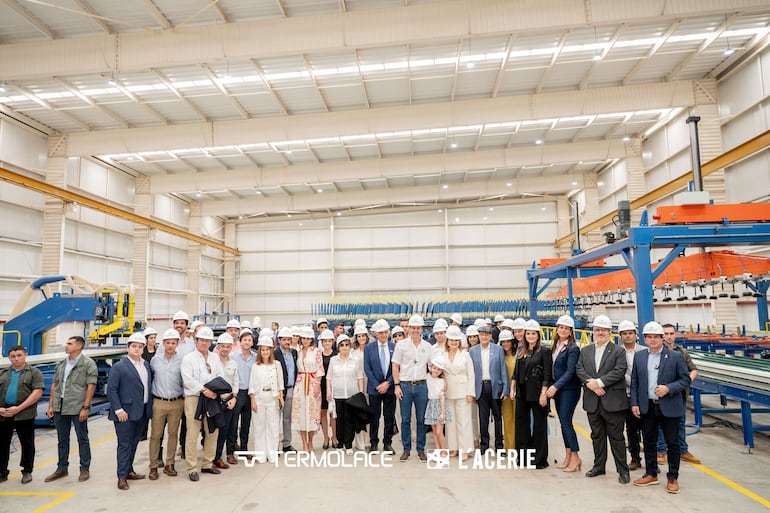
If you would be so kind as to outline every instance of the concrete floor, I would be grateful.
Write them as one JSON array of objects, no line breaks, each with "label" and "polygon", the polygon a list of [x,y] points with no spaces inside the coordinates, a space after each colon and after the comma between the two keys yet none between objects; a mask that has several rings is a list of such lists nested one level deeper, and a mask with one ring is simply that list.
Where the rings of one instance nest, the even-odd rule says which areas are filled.
[{"label": "concrete floor", "polygon": [[[545,470],[487,470],[459,469],[457,459],[452,460],[449,469],[430,470],[413,455],[409,462],[400,463],[395,456],[391,468],[289,468],[263,464],[248,468],[242,463],[217,476],[202,474],[199,483],[190,482],[183,471],[185,463],[177,463],[178,477],[171,478],[161,474],[159,481],[132,481],[130,491],[117,491],[115,473],[115,441],[113,425],[105,416],[93,417],[89,423],[93,452],[90,482],[77,483],[77,454],[71,455],[71,471],[68,477],[47,485],[43,478],[56,468],[56,436],[54,430],[37,430],[37,464],[32,484],[21,485],[18,471],[18,452],[11,455],[11,480],[0,485],[0,513],[75,512],[114,512],[199,511],[226,512],[274,511],[292,512],[310,508],[314,511],[355,512],[453,512],[465,507],[477,511],[580,511],[624,513],[657,511],[716,512],[732,511],[749,512],[770,510],[770,438],[759,434],[752,455],[743,447],[741,431],[722,426],[706,428],[688,438],[691,452],[704,460],[702,466],[683,463],[680,474],[681,494],[667,495],[664,484],[644,488],[618,484],[613,463],[608,463],[608,475],[590,479],[582,474],[591,467],[592,454],[585,414],[579,406],[576,416],[584,471],[568,475],[552,466]],[[564,457],[561,436],[550,435],[550,461]],[[146,474],[148,442],[141,442],[135,464],[136,470]],[[315,439],[318,455],[322,454],[320,433]],[[643,470],[632,471],[632,479],[642,476]],[[400,452],[400,440],[393,445]]]}]

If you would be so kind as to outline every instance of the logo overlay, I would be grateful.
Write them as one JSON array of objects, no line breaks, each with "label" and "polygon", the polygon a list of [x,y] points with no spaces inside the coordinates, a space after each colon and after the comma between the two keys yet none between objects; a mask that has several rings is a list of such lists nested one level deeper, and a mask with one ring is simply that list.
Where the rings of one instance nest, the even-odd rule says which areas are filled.
[{"label": "logo overlay", "polygon": [[341,451],[331,451],[318,454],[304,451],[292,452],[272,451],[267,458],[264,452],[252,451],[235,451],[234,455],[248,467],[254,467],[255,463],[263,463],[268,462],[276,467],[295,468],[393,468],[393,455],[389,453],[356,452],[352,454],[346,454]]},{"label": "logo overlay", "polygon": [[535,469],[535,449],[509,450],[490,450],[483,452],[476,450],[469,452],[460,450],[458,456],[454,461],[455,465],[452,465],[453,460],[446,449],[434,449],[428,452],[427,468],[433,470],[442,470],[454,467],[460,470],[502,470],[515,469],[530,470]]}]

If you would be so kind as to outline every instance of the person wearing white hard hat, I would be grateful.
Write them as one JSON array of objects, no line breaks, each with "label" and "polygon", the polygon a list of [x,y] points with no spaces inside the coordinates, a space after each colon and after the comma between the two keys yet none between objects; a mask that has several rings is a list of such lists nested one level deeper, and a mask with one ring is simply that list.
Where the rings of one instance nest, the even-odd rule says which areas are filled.
[{"label": "person wearing white hard hat", "polygon": [[659,470],[656,454],[651,448],[656,447],[659,425],[663,430],[668,448],[668,466],[666,491],[673,494],[679,493],[678,477],[680,464],[679,423],[681,416],[685,414],[685,407],[681,397],[691,382],[685,360],[680,353],[663,345],[664,328],[658,322],[652,321],[644,325],[643,334],[648,350],[635,353],[633,366],[631,388],[631,408],[634,415],[642,420],[645,452],[645,473],[643,477],[634,481],[635,486],[646,486],[658,484],[658,474]]},{"label": "person wearing white hard hat", "polygon": [[280,411],[281,415],[281,441],[282,451],[285,453],[297,451],[292,446],[291,418],[293,405],[294,387],[297,375],[297,362],[298,354],[296,350],[291,347],[293,339],[294,328],[283,327],[279,329],[277,334],[278,340],[278,346],[274,351],[274,358],[280,364],[282,372],[282,378],[284,383],[283,406]]},{"label": "person wearing white hard hat", "polygon": [[294,326],[291,328],[292,332],[292,340],[290,346],[294,351],[299,351],[301,347],[300,342],[300,338],[301,326]]},{"label": "person wearing white hard hat", "polygon": [[463,321],[462,315],[458,313],[455,313],[451,315],[450,319],[451,325],[454,325],[458,327],[462,327],[462,319]]},{"label": "person wearing white hard hat", "polygon": [[[474,400],[471,405],[472,428],[473,432],[474,448],[478,448],[480,444],[480,429],[479,424],[478,403]],[[467,342],[467,346],[463,346],[464,350],[469,351],[473,347],[479,344],[479,332],[477,326],[474,324],[467,327],[465,333]]]},{"label": "person wearing white hard hat", "polygon": [[427,370],[432,351],[430,344],[422,338],[424,319],[416,314],[411,316],[408,323],[410,336],[396,344],[391,361],[395,396],[400,400],[401,426],[401,431],[403,451],[399,461],[404,462],[410,458],[412,445],[411,426],[412,410],[414,406],[417,425],[416,430],[416,448],[420,461],[428,461],[425,453],[426,429],[424,422],[424,418],[428,397],[426,380],[428,375]]},{"label": "person wearing white hard hat", "polygon": [[329,401],[333,402],[331,397],[326,395],[326,381],[328,374],[329,365],[332,357],[338,353],[334,347],[335,341],[334,333],[330,329],[325,329],[319,333],[318,338],[321,346],[324,375],[321,379],[320,387],[321,389],[321,429],[323,436],[323,443],[322,448],[325,450],[330,447],[330,434],[331,436],[331,443],[336,446],[337,442],[336,437],[336,425],[335,418],[329,414]]},{"label": "person wearing white hard hat", "polygon": [[284,404],[284,390],[283,371],[280,364],[275,360],[272,337],[261,336],[257,345],[258,354],[256,363],[251,370],[248,389],[253,417],[254,447],[257,462],[262,463],[266,461],[273,463],[277,462],[281,417],[280,411]]},{"label": "person wearing white hard hat", "polygon": [[440,318],[435,321],[432,332],[433,340],[428,342],[433,346],[432,360],[441,358],[446,352],[446,344],[447,340],[446,333],[448,326],[447,322],[443,319]]},{"label": "person wearing white hard hat", "polygon": [[[217,339],[218,354],[223,370],[222,376],[231,386],[230,398],[226,398],[224,411],[225,427],[220,428],[218,436],[214,462],[214,466],[221,469],[228,469],[230,464],[238,464],[234,456],[235,446],[234,442],[228,442],[229,436],[234,418],[234,410],[237,403],[237,395],[240,388],[239,380],[238,365],[230,356],[233,351],[235,340],[230,333],[236,323],[241,326],[237,320],[231,319],[228,323],[227,332],[221,334]],[[227,463],[222,459],[226,450]]]},{"label": "person wearing white hard hat", "polygon": [[[180,343],[177,349],[177,353],[183,357],[194,351],[196,347],[194,337],[187,337],[186,335],[187,331],[190,326],[190,319],[187,313],[183,311],[178,311],[172,315],[172,327],[180,334]],[[204,325],[199,321],[194,321],[200,323],[199,325]]]},{"label": "person wearing white hard hat", "polygon": [[525,343],[524,333],[524,329],[526,320],[520,317],[511,321],[510,325],[514,335],[513,343],[517,351],[520,346]]},{"label": "person wearing white hard hat", "polygon": [[637,342],[638,338],[635,324],[631,321],[627,320],[622,320],[618,326],[618,331],[622,345],[625,351],[627,366],[625,377],[626,393],[629,398],[629,407],[626,413],[626,435],[628,448],[631,458],[629,464],[629,470],[633,471],[641,468],[640,435],[642,428],[641,421],[632,412],[630,404],[630,388],[634,356],[636,352],[646,349]]},{"label": "person wearing white hard hat", "polygon": [[480,344],[470,349],[469,353],[474,365],[475,383],[475,398],[478,403],[480,436],[480,450],[485,453],[490,447],[489,423],[491,415],[494,425],[495,438],[493,447],[497,450],[504,448],[501,409],[503,397],[510,394],[510,377],[507,372],[503,350],[499,345],[491,343],[491,326],[485,325],[479,326]]},{"label": "person wearing white hard hat", "polygon": [[204,326],[199,329],[196,335],[196,350],[183,357],[181,368],[184,387],[185,416],[188,435],[185,440],[185,449],[186,471],[190,480],[195,482],[199,480],[199,472],[217,474],[222,473],[219,469],[213,466],[218,435],[218,430],[209,431],[208,426],[204,430],[204,437],[203,458],[200,465],[198,459],[199,434],[202,428],[202,421],[195,418],[199,400],[201,395],[209,399],[217,399],[217,394],[206,387],[209,382],[223,375],[223,369],[218,355],[208,350],[215,335],[209,327]]},{"label": "person wearing white hard hat", "polygon": [[248,451],[250,428],[252,418],[248,390],[251,369],[256,361],[256,354],[253,349],[254,343],[254,335],[249,327],[242,327],[237,345],[230,354],[230,359],[236,363],[238,375],[238,387],[235,407],[233,411],[233,419],[228,434],[227,447],[233,449],[233,454],[228,449],[227,463],[231,465],[238,463],[234,455],[234,451]]},{"label": "person wearing white hard hat", "polygon": [[143,350],[142,358],[149,363],[155,355],[157,350],[157,346],[156,342],[157,338],[157,331],[151,327],[147,327],[142,333],[146,340],[146,345]]},{"label": "person wearing white hard hat", "polygon": [[247,329],[251,330],[252,326],[251,322],[247,320],[242,320],[241,323],[241,332],[243,329]]},{"label": "person wearing white hard hat", "polygon": [[326,394],[334,400],[337,417],[337,435],[339,442],[337,447],[345,450],[348,455],[353,454],[353,442],[355,435],[355,424],[352,410],[346,401],[358,393],[364,391],[364,381],[363,370],[360,364],[351,354],[351,342],[348,336],[343,334],[336,341],[339,353],[331,359],[326,384]]},{"label": "person wearing white hard hat", "polygon": [[234,342],[237,341],[240,334],[241,328],[241,322],[237,319],[234,318],[227,321],[225,332],[231,336]]},{"label": "person wearing white hard hat", "polygon": [[[179,335],[175,329],[170,328],[162,333],[162,341],[163,352],[157,352],[150,362],[152,373],[152,387],[153,403],[149,450],[149,480],[158,480],[158,467],[165,461],[163,472],[170,476],[176,476],[175,461],[180,425],[184,413],[183,390],[181,371],[182,357],[178,355]],[[168,442],[165,460],[162,456],[163,449],[162,445],[163,435],[168,424]]]},{"label": "person wearing white hard hat", "polygon": [[[508,450],[515,449],[515,402],[513,390],[511,388],[511,395],[505,397],[502,401],[501,409],[503,428],[504,449]],[[512,377],[515,371],[516,359],[516,350],[513,345],[513,334],[511,330],[505,329],[501,329],[498,342],[504,353],[507,375]]]},{"label": "person wearing white hard hat", "polygon": [[502,323],[505,319],[503,315],[497,314],[494,318],[492,325],[491,323],[492,331],[492,341],[497,344],[499,341],[499,335],[502,328]]},{"label": "person wearing white hard hat", "polygon": [[517,450],[535,449],[535,465],[537,469],[543,469],[548,467],[547,419],[549,408],[546,392],[552,382],[552,358],[550,349],[542,346],[540,324],[531,318],[525,322],[525,342],[519,347],[518,358],[511,385],[515,391],[516,405],[516,422],[515,433]]},{"label": "person wearing white hard hat", "polygon": [[389,340],[390,327],[387,321],[379,318],[372,326],[372,331],[376,339],[376,343],[368,344],[364,350],[364,374],[366,378],[366,392],[368,396],[371,415],[369,430],[369,439],[370,451],[374,452],[378,450],[380,418],[382,416],[384,421],[383,438],[383,452],[395,454],[391,444],[395,425],[395,414],[396,402],[394,391],[391,361],[395,347],[395,343]]},{"label": "person wearing white hard hat", "polygon": [[329,324],[327,319],[323,318],[318,318],[316,322],[316,327],[317,331],[320,335],[323,331],[329,329]]},{"label": "person wearing white hard hat", "polygon": [[128,357],[115,363],[110,370],[106,393],[110,406],[108,418],[114,422],[117,439],[117,487],[121,490],[129,490],[128,480],[137,480],[144,479],[146,475],[135,473],[133,464],[136,451],[146,419],[152,417],[152,373],[149,364],[141,356],[147,342],[143,334],[136,332],[131,335],[127,342]]},{"label": "person wearing white hard hat", "polygon": [[479,332],[477,326],[473,325],[467,327],[465,333],[469,348],[474,346],[479,343]]},{"label": "person wearing white hard hat", "polygon": [[[360,323],[354,330],[354,338],[352,342],[352,346],[351,357],[359,363],[362,373],[364,372],[364,351],[371,340],[368,329],[365,324]],[[354,436],[353,448],[362,451],[370,449],[369,440],[366,431],[357,431]],[[364,387],[367,388],[367,379],[364,373]]]},{"label": "person wearing white hard hat", "polygon": [[579,455],[579,445],[576,432],[573,426],[573,417],[581,394],[581,383],[576,374],[576,370],[580,352],[574,333],[574,320],[569,315],[563,315],[556,321],[556,332],[552,346],[553,372],[553,383],[547,390],[547,397],[554,399],[557,412],[562,432],[562,436],[566,452],[565,458],[561,464],[556,466],[566,472],[574,472],[583,465]]},{"label": "person wearing white hard hat", "polygon": [[404,328],[400,326],[394,326],[391,331],[391,338],[394,344],[395,344],[407,337]]},{"label": "person wearing white hard hat", "polygon": [[322,358],[322,352],[316,347],[314,333],[311,327],[305,326],[300,329],[300,340],[301,348],[298,354],[297,365],[297,377],[292,407],[292,429],[299,431],[303,446],[303,451],[312,452],[313,448],[313,436],[320,426],[321,397],[320,388],[320,381],[324,374]]},{"label": "person wearing white hard hat", "polygon": [[456,326],[451,326],[446,330],[447,346],[447,352],[437,360],[444,362],[444,374],[447,386],[445,397],[447,409],[453,415],[447,418],[445,428],[448,447],[451,455],[458,454],[461,449],[463,461],[469,457],[474,448],[471,405],[475,396],[475,376],[473,362],[468,352],[461,351],[461,329]]},{"label": "person wearing white hard hat", "polygon": [[611,320],[606,315],[597,315],[593,322],[593,343],[581,349],[576,372],[584,387],[583,396],[583,407],[588,416],[594,452],[594,464],[586,473],[587,478],[606,474],[607,444],[608,438],[618,474],[618,482],[625,485],[631,481],[626,456],[624,429],[625,417],[628,406],[628,399],[625,393],[625,374],[627,366],[624,350],[610,341]]}]

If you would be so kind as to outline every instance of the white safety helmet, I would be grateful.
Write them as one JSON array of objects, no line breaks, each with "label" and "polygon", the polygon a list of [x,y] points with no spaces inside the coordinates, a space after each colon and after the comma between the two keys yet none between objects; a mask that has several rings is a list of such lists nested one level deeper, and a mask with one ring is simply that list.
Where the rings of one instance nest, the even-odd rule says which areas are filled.
[{"label": "white safety helmet", "polygon": [[344,341],[350,342],[350,338],[348,335],[344,334],[340,334],[337,338],[336,340],[336,344],[339,344]]},{"label": "white safety helmet", "polygon": [[496,316],[495,314],[494,320],[495,324],[499,322],[503,322],[505,319],[504,315],[498,314]]},{"label": "white safety helmet", "polygon": [[225,344],[233,344],[234,342],[233,337],[228,333],[223,333],[218,336],[216,345]]},{"label": "white safety helmet", "polygon": [[319,336],[319,340],[334,340],[334,335],[332,331],[327,329],[322,331]]},{"label": "white safety helmet", "polygon": [[462,340],[462,332],[459,327],[455,326],[451,326],[446,329],[446,335],[447,339],[454,340]]},{"label": "white safety helmet", "polygon": [[408,326],[411,327],[423,327],[425,324],[423,319],[422,316],[415,314],[410,317],[408,322]]},{"label": "white safety helmet", "polygon": [[474,322],[474,326],[475,326],[478,328],[482,326],[485,326],[486,324],[485,320],[482,318],[477,318]]},{"label": "white safety helmet", "polygon": [[492,320],[489,318],[485,318],[484,321],[488,326],[492,326],[493,324]]},{"label": "white safety helmet", "polygon": [[210,327],[205,326],[201,328],[200,329],[196,335],[195,334],[196,338],[208,340],[214,340],[214,334]]},{"label": "white safety helmet", "polygon": [[366,323],[364,319],[358,318],[354,323],[354,328],[360,326],[366,326]]},{"label": "white safety helmet", "polygon": [[360,334],[364,334],[368,335],[368,331],[366,327],[364,326],[356,326],[354,330],[354,336],[358,336]]},{"label": "white safety helmet", "polygon": [[644,325],[643,332],[644,335],[655,334],[663,336],[664,332],[662,325],[654,321],[650,321]]},{"label": "white safety helmet", "polygon": [[239,339],[245,335],[248,334],[253,336],[254,335],[253,331],[249,328],[247,327],[245,327],[241,329],[239,333]]},{"label": "white safety helmet", "polygon": [[317,327],[318,326],[325,323],[328,326],[329,323],[327,319],[323,318],[318,318],[316,322]]},{"label": "white safety helmet", "polygon": [[516,329],[515,326],[515,321],[511,319],[507,318],[502,323],[501,328],[506,328],[507,330],[511,330]]},{"label": "white safety helmet", "polygon": [[432,332],[433,331],[434,335],[437,332],[446,332],[448,327],[447,321],[442,318],[440,318],[435,321]]},{"label": "white safety helmet", "polygon": [[151,327],[147,327],[142,333],[145,337],[149,337],[151,335],[157,335],[157,331],[153,328]]},{"label": "white safety helmet", "polygon": [[618,333],[621,333],[625,331],[636,331],[636,327],[634,323],[631,321],[627,320],[623,320],[619,323],[618,328]]},{"label": "white safety helmet", "polygon": [[526,321],[523,329],[526,331],[540,331],[540,326],[539,322],[533,319],[530,319]]},{"label": "white safety helmet", "polygon": [[598,327],[612,330],[612,322],[608,316],[604,315],[599,315],[595,317],[592,325],[594,328]]},{"label": "white safety helmet", "polygon": [[501,331],[498,338],[498,342],[502,342],[508,340],[513,340],[514,338],[513,334],[511,331],[505,330],[506,331]]},{"label": "white safety helmet", "polygon": [[271,339],[274,335],[274,331],[269,328],[265,328],[260,331],[260,337],[264,336],[271,337]]},{"label": "white safety helmet", "polygon": [[391,332],[391,337],[395,335],[397,333],[405,334],[405,333],[404,329],[400,326],[394,326]]},{"label": "white safety helmet", "polygon": [[574,329],[575,327],[574,319],[568,315],[563,315],[558,318],[558,319],[556,323],[557,326],[561,325],[564,326]]},{"label": "white safety helmet", "polygon": [[307,338],[314,339],[314,333],[312,328],[308,326],[302,326],[299,330],[299,334],[300,338]]},{"label": "white safety helmet", "polygon": [[241,326],[241,323],[236,319],[231,319],[226,323],[226,328],[236,328],[240,330]]},{"label": "white safety helmet", "polygon": [[384,332],[388,332],[390,331],[390,327],[387,321],[383,319],[378,319],[372,326],[371,331],[375,333],[381,332],[386,331]]},{"label": "white safety helmet", "polygon": [[172,316],[172,321],[183,320],[187,321],[189,324],[190,320],[190,319],[187,313],[183,311],[178,311]]},{"label": "white safety helmet", "polygon": [[145,336],[141,333],[137,332],[133,332],[129,337],[127,341],[127,345],[130,345],[132,343],[141,343],[142,345],[146,345],[146,341]]},{"label": "white safety helmet", "polygon": [[458,313],[455,313],[451,315],[451,320],[459,325],[462,325],[462,315]]},{"label": "white safety helmet", "polygon": [[199,320],[194,320],[190,326],[190,330],[193,332],[200,326],[204,326],[204,324],[203,322]]},{"label": "white safety helmet", "polygon": [[180,338],[179,334],[176,329],[170,328],[166,330],[165,330],[162,336],[162,340],[174,339],[175,340],[180,340]]},{"label": "white safety helmet", "polygon": [[439,356],[431,361],[430,364],[444,371],[446,371],[446,370],[448,366],[448,361],[441,356]]},{"label": "white safety helmet", "polygon": [[270,347],[272,348],[274,346],[272,337],[260,336],[258,340],[257,347]]},{"label": "white safety helmet", "polygon": [[242,329],[245,328],[251,329],[252,325],[250,321],[246,320],[243,320],[241,323],[241,327]]},{"label": "white safety helmet", "polygon": [[512,327],[514,330],[517,329],[525,329],[526,320],[521,317],[517,317],[519,318],[514,319],[512,323]]},{"label": "white safety helmet", "polygon": [[474,325],[470,325],[472,326],[468,326],[465,333],[466,337],[475,336],[479,336],[479,332],[477,327]]},{"label": "white safety helmet", "polygon": [[299,326],[292,326],[291,329],[292,338],[294,336],[300,336],[301,331],[301,327]]},{"label": "white safety helmet", "polygon": [[278,338],[292,338],[293,334],[293,330],[291,328],[287,327],[281,327],[278,331]]},{"label": "white safety helmet", "polygon": [[257,316],[253,318],[252,324],[252,328],[256,329],[260,329],[262,328],[261,321],[261,317]]}]

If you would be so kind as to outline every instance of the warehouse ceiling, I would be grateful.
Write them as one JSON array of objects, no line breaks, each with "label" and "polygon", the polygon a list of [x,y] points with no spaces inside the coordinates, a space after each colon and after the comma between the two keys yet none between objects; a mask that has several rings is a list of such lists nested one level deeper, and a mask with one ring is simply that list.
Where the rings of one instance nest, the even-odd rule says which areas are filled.
[{"label": "warehouse ceiling", "polygon": [[412,205],[440,205],[541,194],[563,194],[583,186],[585,178],[625,155],[627,144],[694,104],[697,81],[715,78],[768,44],[770,6],[760,1],[477,0],[457,1],[397,0],[46,0],[0,0],[0,112],[55,136],[66,135],[68,155],[97,159],[136,175],[150,176],[151,190],[200,203],[203,214],[239,218]]}]

